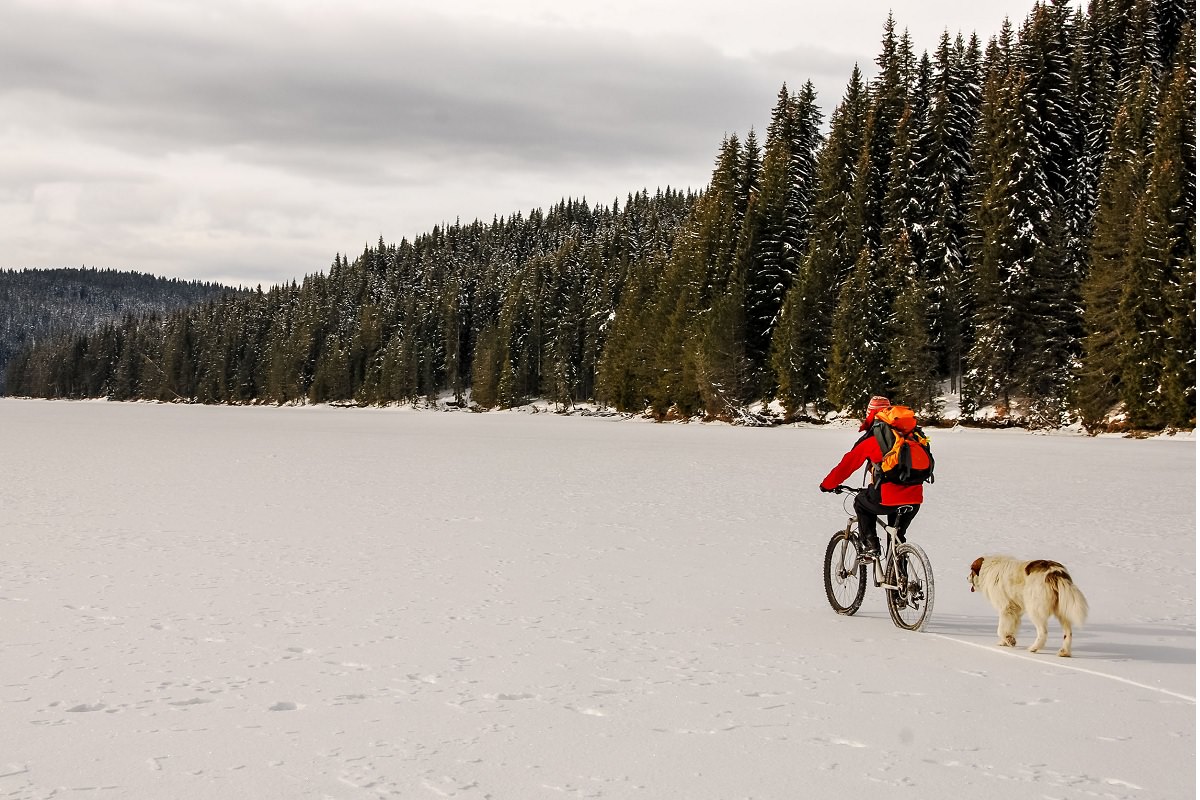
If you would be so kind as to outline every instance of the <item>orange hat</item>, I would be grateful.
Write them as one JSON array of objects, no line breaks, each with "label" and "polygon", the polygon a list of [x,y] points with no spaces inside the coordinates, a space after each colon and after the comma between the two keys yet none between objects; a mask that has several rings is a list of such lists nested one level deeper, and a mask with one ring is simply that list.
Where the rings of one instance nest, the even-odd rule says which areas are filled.
[{"label": "orange hat", "polygon": [[890,407],[891,401],[886,396],[873,396],[868,403],[866,416],[859,430],[864,431],[871,425],[877,412],[885,408]]}]

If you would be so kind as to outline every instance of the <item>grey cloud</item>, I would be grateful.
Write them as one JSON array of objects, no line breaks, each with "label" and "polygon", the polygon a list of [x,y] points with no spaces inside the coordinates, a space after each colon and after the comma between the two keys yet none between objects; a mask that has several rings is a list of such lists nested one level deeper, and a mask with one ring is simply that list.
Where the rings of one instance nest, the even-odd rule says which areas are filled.
[{"label": "grey cloud", "polygon": [[[723,134],[763,128],[784,79],[794,89],[829,66],[825,55],[790,52],[741,60],[694,41],[480,21],[457,25],[430,14],[401,21],[393,9],[417,4],[378,4],[376,16],[316,17],[318,3],[289,14],[289,3],[125,4],[9,0],[0,29],[0,117],[8,123],[0,138],[14,146],[0,157],[0,237],[6,241],[8,266],[86,263],[190,277],[258,276],[264,283],[325,268],[334,252],[352,252],[382,235],[390,242],[425,232],[439,222],[513,214],[572,196],[605,203],[646,186],[700,187],[706,183]],[[143,11],[119,15],[113,10],[137,5]],[[835,100],[821,96],[826,113]],[[836,79],[840,92],[849,70]]]},{"label": "grey cloud", "polygon": [[554,31],[536,35],[515,29],[452,28],[434,18],[370,28],[314,28],[296,23],[247,18],[236,32],[148,24],[132,17],[71,15],[63,18],[25,6],[0,32],[0,93],[35,95],[65,115],[65,121],[111,145],[141,152],[234,147],[246,159],[317,171],[361,171],[360,179],[411,158],[476,160],[539,169],[584,161],[622,161],[716,151],[721,133],[746,127],[769,110],[770,95],[756,95],[756,69],[698,46]]}]

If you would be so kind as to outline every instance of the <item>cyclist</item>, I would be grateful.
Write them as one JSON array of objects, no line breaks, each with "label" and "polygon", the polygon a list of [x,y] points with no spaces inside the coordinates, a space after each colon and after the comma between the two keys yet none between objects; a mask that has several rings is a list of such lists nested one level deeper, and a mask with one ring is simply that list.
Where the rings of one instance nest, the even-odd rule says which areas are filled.
[{"label": "cyclist", "polygon": [[859,531],[863,541],[866,555],[878,556],[880,551],[876,522],[877,515],[887,515],[889,525],[895,527],[900,541],[904,542],[907,528],[919,510],[923,499],[922,485],[907,486],[883,481],[878,477],[883,454],[877,441],[869,430],[877,413],[892,404],[886,396],[873,396],[868,405],[865,418],[859,430],[865,433],[821,482],[820,487],[821,492],[832,492],[866,462],[872,464],[873,482],[866,490],[855,494],[854,508],[858,518]]}]

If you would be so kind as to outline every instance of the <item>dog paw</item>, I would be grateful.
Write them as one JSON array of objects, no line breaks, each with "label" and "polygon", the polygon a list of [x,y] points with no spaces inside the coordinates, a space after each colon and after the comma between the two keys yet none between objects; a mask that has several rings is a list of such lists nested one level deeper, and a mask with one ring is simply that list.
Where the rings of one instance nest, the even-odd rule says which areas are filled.
[{"label": "dog paw", "polygon": [[1034,653],[1038,652],[1041,648],[1038,645],[1034,644],[1036,645],[1032,645],[1028,648],[1028,652]]},{"label": "dog paw", "polygon": [[1058,651],[1057,655],[1060,657],[1071,657],[1071,652],[1064,648]]},{"label": "dog paw", "polygon": [[1012,637],[1008,637],[1005,639],[1003,639],[997,642],[997,646],[1004,647],[1011,647],[1015,646],[1015,639]]}]

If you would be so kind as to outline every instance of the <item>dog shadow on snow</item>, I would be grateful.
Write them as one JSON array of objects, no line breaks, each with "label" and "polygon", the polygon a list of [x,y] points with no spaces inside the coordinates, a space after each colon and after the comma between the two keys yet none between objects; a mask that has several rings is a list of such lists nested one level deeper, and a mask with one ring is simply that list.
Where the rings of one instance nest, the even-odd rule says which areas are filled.
[{"label": "dog shadow on snow", "polygon": [[[1069,661],[1144,661],[1167,664],[1193,664],[1196,660],[1196,649],[1163,642],[1146,642],[1145,637],[1163,637],[1176,640],[1190,635],[1194,643],[1194,631],[1166,626],[1092,623],[1075,629],[1073,653]],[[967,640],[973,643],[994,645],[996,638],[996,616],[937,615],[936,610],[927,627],[926,632]],[[1054,657],[1061,641],[1062,631],[1053,617],[1050,622],[1046,648],[1036,655]],[[1016,651],[1028,654],[1026,649],[1036,636],[1032,622],[1024,618],[1018,631]],[[997,650],[1007,649],[995,645]]]}]

